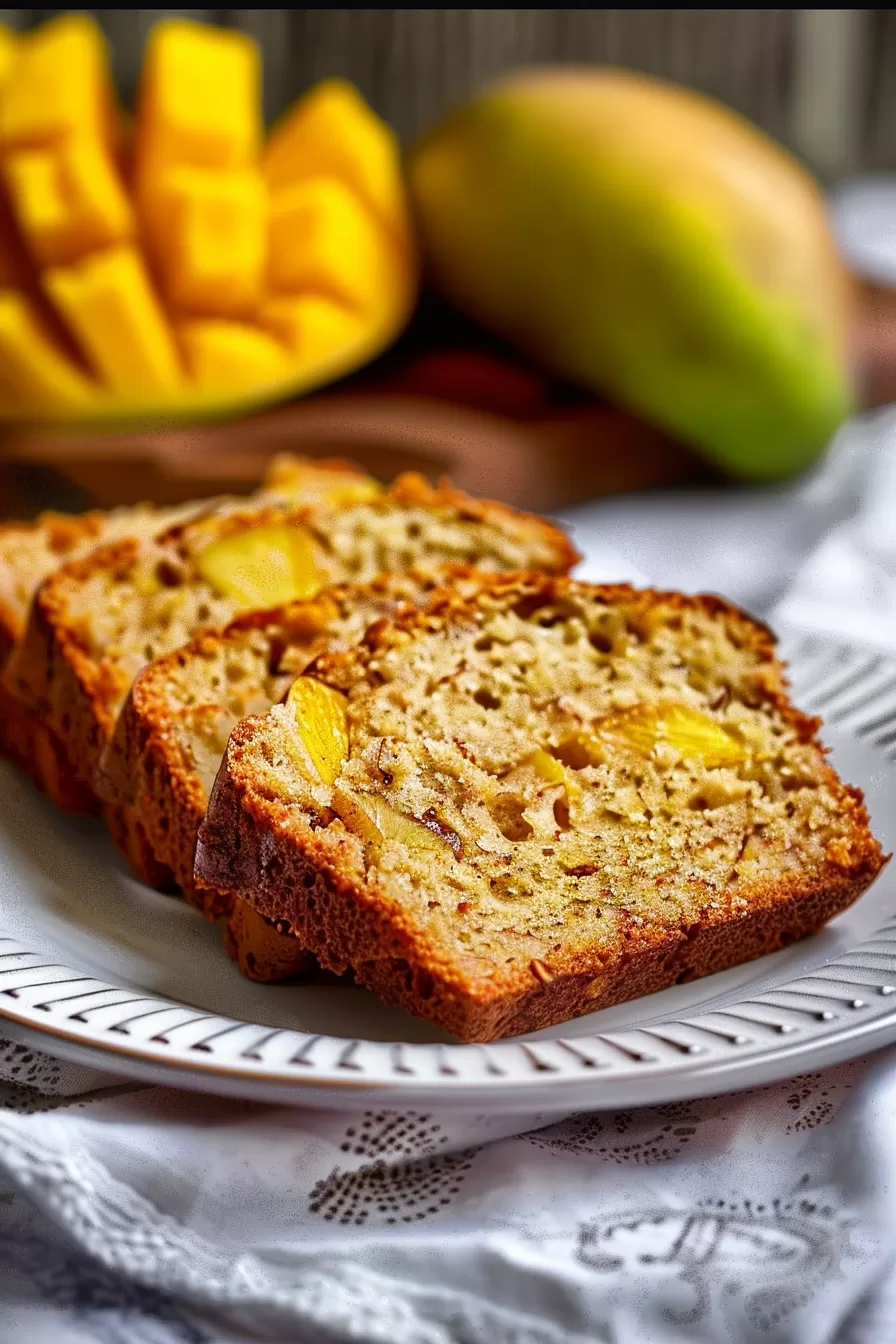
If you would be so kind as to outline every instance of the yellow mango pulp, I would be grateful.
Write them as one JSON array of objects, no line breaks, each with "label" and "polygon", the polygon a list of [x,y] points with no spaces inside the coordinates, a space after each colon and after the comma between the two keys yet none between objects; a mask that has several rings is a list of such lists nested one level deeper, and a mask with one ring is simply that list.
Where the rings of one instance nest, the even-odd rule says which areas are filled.
[{"label": "yellow mango pulp", "polygon": [[44,331],[32,303],[22,295],[7,290],[0,292],[0,384],[24,409],[35,404],[47,405],[62,411],[75,412],[88,407],[95,396],[95,389]]},{"label": "yellow mango pulp", "polygon": [[346,697],[338,691],[311,677],[300,676],[293,683],[289,691],[286,703],[293,715],[300,740],[315,771],[325,784],[333,785],[349,749]]},{"label": "yellow mango pulp", "polygon": [[188,373],[197,387],[211,390],[224,387],[238,388],[271,387],[287,375],[290,365],[287,351],[267,333],[247,324],[223,320],[208,319],[184,323],[178,330],[178,336]]},{"label": "yellow mango pulp", "polygon": [[131,205],[108,148],[94,138],[72,136],[58,144],[42,149],[23,150],[10,154],[4,166],[8,192],[21,233],[27,240],[37,263],[42,266],[63,264],[77,260],[86,252],[128,240],[135,234],[135,222]]},{"label": "yellow mango pulp", "polygon": [[86,15],[69,14],[53,19],[19,40],[0,98],[0,151],[48,146],[72,134],[86,135],[109,144],[114,138],[114,105],[105,41],[97,24]]},{"label": "yellow mango pulp", "polygon": [[665,744],[677,750],[684,759],[698,761],[709,768],[737,764],[744,761],[748,754],[743,744],[709,715],[685,705],[671,703],[652,706],[642,706],[616,712],[595,723],[595,731],[599,734],[622,743],[648,757],[658,746]]},{"label": "yellow mango pulp", "polygon": [[284,524],[270,524],[245,529],[215,539],[200,552],[197,563],[200,574],[215,591],[252,608],[272,608],[297,599],[314,596],[323,585],[315,563],[311,539],[301,527]]},{"label": "yellow mango pulp", "polygon": [[0,24],[0,90],[7,83],[10,77],[19,52],[19,40],[15,35],[6,25]]},{"label": "yellow mango pulp", "polygon": [[271,199],[269,277],[272,291],[306,290],[321,293],[351,307],[364,308],[377,303],[384,277],[388,274],[387,241],[354,192],[334,176],[320,176],[274,193]]},{"label": "yellow mango pulp", "polygon": [[183,18],[164,20],[154,27],[147,43],[138,102],[138,152],[141,172],[180,164],[222,169],[247,167],[258,159],[262,138],[260,53],[254,40],[236,31],[216,29]]},{"label": "yellow mango pulp", "polygon": [[258,309],[257,316],[259,322],[278,340],[302,358],[311,361],[326,357],[349,344],[363,329],[357,314],[329,297],[311,294],[270,298]]},{"label": "yellow mango pulp", "polygon": [[407,211],[397,138],[372,111],[355,88],[343,79],[330,79],[322,82],[283,115],[273,128],[264,153],[264,174],[273,192],[328,173],[337,176],[384,221],[402,236],[405,232]]},{"label": "yellow mango pulp", "polygon": [[93,255],[77,266],[51,269],[43,274],[45,289],[105,384],[118,391],[145,392],[148,387],[161,392],[175,389],[183,379],[174,341],[141,256],[135,247],[127,244]]},{"label": "yellow mango pulp", "polygon": [[226,317],[250,314],[261,299],[267,256],[267,205],[264,181],[259,171],[250,169],[226,171],[179,167],[160,179],[158,186],[159,197],[164,203],[164,245],[160,250],[159,262],[169,303],[182,311]]},{"label": "yellow mango pulp", "polygon": [[408,218],[395,138],[349,84],[328,80],[300,100],[301,117],[285,114],[271,158],[263,153],[259,50],[251,38],[178,18],[158,22],[148,40],[133,132],[127,134],[115,102],[102,33],[90,17],[64,14],[20,39],[0,26],[0,289],[11,288],[18,301],[7,313],[3,344],[16,352],[0,375],[0,419],[96,419],[243,412],[270,398],[297,394],[348,372],[379,353],[407,320],[416,294],[417,265],[406,224]]},{"label": "yellow mango pulp", "polygon": [[387,800],[379,795],[358,793],[340,789],[335,791],[332,806],[345,825],[360,836],[365,843],[378,847],[390,841],[404,845],[413,850],[432,850],[444,852],[448,844],[447,840],[424,822],[402,813]]}]

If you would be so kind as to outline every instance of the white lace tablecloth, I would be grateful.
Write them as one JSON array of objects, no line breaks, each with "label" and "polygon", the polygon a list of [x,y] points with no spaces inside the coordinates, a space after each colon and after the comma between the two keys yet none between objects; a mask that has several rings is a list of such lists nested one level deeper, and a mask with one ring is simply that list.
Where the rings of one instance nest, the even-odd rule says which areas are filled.
[{"label": "white lace tablecloth", "polygon": [[[341,1341],[392,1344],[742,1344],[887,1344],[896,1330],[896,1050],[752,1093],[628,1112],[595,1112],[548,1125],[544,1119],[364,1111],[352,1116],[281,1109],[133,1085],[0,1043],[0,1173],[0,1344],[204,1344],[261,1339],[307,1344]],[[592,578],[650,577],[659,584],[720,591],[779,622],[896,652],[896,415],[885,412],[849,426],[815,474],[783,490],[606,501],[570,514]]]}]

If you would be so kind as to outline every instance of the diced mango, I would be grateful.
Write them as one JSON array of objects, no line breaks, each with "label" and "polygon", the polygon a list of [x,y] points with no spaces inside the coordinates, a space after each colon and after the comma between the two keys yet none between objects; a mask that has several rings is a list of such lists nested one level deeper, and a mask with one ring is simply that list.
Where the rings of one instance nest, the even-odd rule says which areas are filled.
[{"label": "diced mango", "polygon": [[349,751],[349,741],[346,697],[338,691],[311,677],[299,676],[293,684],[287,696],[287,706],[292,712],[301,742],[316,773],[327,786],[333,784]]},{"label": "diced mango", "polygon": [[355,87],[342,79],[329,79],[317,85],[273,126],[264,155],[264,171],[271,190],[278,190],[321,175],[331,175],[342,179],[384,222],[403,233],[405,229],[405,200],[398,143],[392,131],[374,114]]},{"label": "diced mango", "polygon": [[84,14],[65,14],[46,23],[18,42],[18,53],[8,77],[0,104],[0,151],[49,146],[71,134],[84,135],[108,144],[114,137],[114,105],[105,40],[97,24]]},{"label": "diced mango", "polygon": [[378,846],[390,841],[398,842],[411,849],[452,852],[447,839],[418,819],[406,816],[380,795],[356,793],[340,789],[333,794],[332,806],[346,826],[360,836],[366,843]]},{"label": "diced mango", "polygon": [[602,736],[620,741],[642,754],[650,756],[659,744],[668,744],[678,751],[684,759],[698,761],[710,768],[740,763],[746,759],[747,753],[743,744],[710,716],[688,706],[673,703],[650,706],[641,706],[609,715],[595,724],[595,731]]},{"label": "diced mango", "polygon": [[31,303],[22,295],[7,291],[0,293],[0,375],[8,391],[4,401],[14,395],[17,409],[24,406],[34,413],[64,410],[83,410],[94,400],[97,389],[77,370],[68,356],[58,348],[44,329]]},{"label": "diced mango", "polygon": [[206,389],[247,389],[272,385],[289,374],[292,365],[284,348],[265,332],[241,323],[210,319],[185,323],[179,329],[178,334],[189,374],[198,387]]},{"label": "diced mango", "polygon": [[303,364],[323,359],[348,346],[357,338],[363,329],[355,312],[327,297],[314,294],[303,294],[269,299],[258,308],[257,320],[300,359]]},{"label": "diced mango", "polygon": [[182,167],[170,170],[159,182],[159,200],[164,202],[163,246],[160,250],[159,261],[169,302],[183,311],[212,316],[239,316],[251,312],[260,299],[267,258],[267,206],[265,185],[260,173],[250,170],[223,171]]},{"label": "diced mango", "polygon": [[8,83],[15,62],[18,56],[20,47],[20,41],[10,28],[0,23],[0,91]]},{"label": "diced mango", "polygon": [[58,265],[75,261],[86,252],[129,240],[134,234],[134,218],[130,203],[107,148],[95,139],[73,136],[50,148],[12,153],[4,165],[9,193],[18,224],[39,266]]},{"label": "diced mango", "polygon": [[180,165],[225,169],[249,167],[259,155],[263,129],[261,106],[260,55],[256,41],[237,31],[214,28],[179,17],[157,22],[147,42],[138,102],[139,152],[141,174]]},{"label": "diced mango", "polygon": [[291,292],[306,290],[323,294],[351,307],[364,309],[381,300],[388,285],[386,243],[381,230],[349,187],[335,177],[317,177],[277,192],[271,198],[269,278],[273,290]]},{"label": "diced mango", "polygon": [[271,524],[240,530],[212,541],[199,553],[197,564],[200,574],[216,592],[251,608],[272,608],[297,599],[314,596],[324,584],[316,566],[311,539],[302,528],[285,524]]},{"label": "diced mango", "polygon": [[[322,385],[375,356],[393,338],[409,313],[418,281],[397,140],[349,83],[325,80],[281,120],[265,154],[259,49],[253,38],[176,16],[154,24],[146,45],[136,113],[128,117],[116,101],[102,29],[89,15],[64,12],[22,37],[0,24],[0,294],[10,289],[20,302],[14,320],[7,311],[3,343],[18,352],[0,370],[0,415],[66,419],[164,415],[180,419],[209,410],[234,410]],[[337,484],[332,497],[358,499],[358,488]],[[24,323],[23,312],[38,323],[37,337]]]},{"label": "diced mango", "polygon": [[93,255],[76,267],[51,269],[43,275],[44,287],[104,383],[115,390],[143,393],[150,388],[160,391],[172,390],[183,382],[173,337],[141,256],[134,246],[128,244]]}]

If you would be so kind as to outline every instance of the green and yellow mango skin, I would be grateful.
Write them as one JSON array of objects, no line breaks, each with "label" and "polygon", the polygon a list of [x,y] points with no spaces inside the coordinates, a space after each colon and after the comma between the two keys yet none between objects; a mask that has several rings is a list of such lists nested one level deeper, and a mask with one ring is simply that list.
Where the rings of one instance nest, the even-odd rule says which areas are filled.
[{"label": "green and yellow mango skin", "polygon": [[610,70],[566,67],[528,71],[505,78],[439,125],[414,147],[407,162],[412,196],[433,281],[446,297],[487,327],[565,378],[599,391],[693,445],[718,467],[743,479],[773,482],[805,468],[818,456],[852,406],[848,363],[849,285],[828,226],[823,198],[814,181],[788,154],[734,113],[702,96],[642,76]]}]

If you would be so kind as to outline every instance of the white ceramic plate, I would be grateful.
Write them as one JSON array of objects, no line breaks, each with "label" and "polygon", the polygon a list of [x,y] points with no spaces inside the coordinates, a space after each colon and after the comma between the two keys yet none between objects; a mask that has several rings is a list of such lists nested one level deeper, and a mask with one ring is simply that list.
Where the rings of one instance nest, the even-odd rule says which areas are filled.
[{"label": "white ceramic plate", "polygon": [[[253,1098],[329,1106],[369,1105],[371,1090],[389,1104],[419,1104],[546,1112],[651,1103],[762,1084],[868,1051],[896,1038],[896,864],[890,866],[859,902],[818,935],[757,962],[533,1034],[487,1046],[460,1046],[361,990],[337,985],[257,986],[242,979],[224,954],[217,932],[180,900],[156,894],[129,878],[99,823],[61,817],[8,766],[0,765],[0,1012],[3,1032],[65,1057],[122,1074]],[[845,778],[865,789],[875,830],[889,851],[896,845],[896,663],[816,639],[784,641],[798,704],[825,716],[834,763]]]}]

